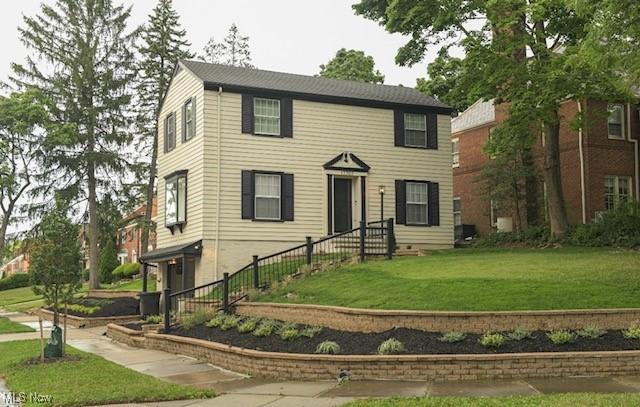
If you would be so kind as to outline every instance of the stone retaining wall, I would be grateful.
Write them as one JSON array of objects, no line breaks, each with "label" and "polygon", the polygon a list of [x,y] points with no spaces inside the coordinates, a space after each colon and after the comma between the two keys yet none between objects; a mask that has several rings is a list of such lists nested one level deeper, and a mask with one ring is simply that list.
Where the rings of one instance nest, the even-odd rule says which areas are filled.
[{"label": "stone retaining wall", "polygon": [[464,355],[323,355],[265,352],[247,349],[191,338],[148,332],[141,337],[137,331],[111,324],[107,328],[107,335],[114,339],[136,346],[190,356],[233,371],[260,377],[302,380],[335,379],[341,370],[348,370],[353,380],[391,379],[445,381],[488,379],[508,379],[536,377],[592,376],[609,375],[632,375],[640,373],[640,351],[576,352]]},{"label": "stone retaining wall", "polygon": [[604,329],[625,329],[634,321],[640,321],[640,309],[553,310],[541,311],[454,312],[442,311],[376,310],[317,305],[240,302],[235,305],[235,311],[238,315],[275,319],[297,323],[321,326],[339,330],[358,332],[380,332],[399,327],[438,332],[459,331],[471,333],[482,333],[488,331],[508,331],[518,327],[530,330],[580,329],[588,325],[595,325]]},{"label": "stone retaining wall", "polygon": [[[104,326],[113,323],[117,324],[122,323],[135,322],[142,318],[138,315],[103,317],[80,317],[71,315],[67,315],[67,325],[78,328],[90,328],[100,326]],[[54,312],[41,308],[32,311],[32,314],[40,317],[45,320],[53,321]],[[60,320],[60,324],[63,324],[64,318],[64,314],[59,312]]]}]

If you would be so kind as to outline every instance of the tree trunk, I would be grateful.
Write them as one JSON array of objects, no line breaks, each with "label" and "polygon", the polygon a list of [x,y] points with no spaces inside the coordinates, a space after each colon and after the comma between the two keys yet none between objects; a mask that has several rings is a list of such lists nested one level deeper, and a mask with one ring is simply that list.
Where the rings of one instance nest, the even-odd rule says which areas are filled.
[{"label": "tree trunk", "polygon": [[559,122],[557,112],[554,112],[553,120],[543,122],[544,149],[545,162],[544,169],[544,177],[546,185],[548,207],[551,232],[552,236],[563,236],[566,232],[568,228],[568,223],[563,193],[560,166],[559,135]]},{"label": "tree trunk", "polygon": [[146,207],[141,239],[141,246],[140,251],[142,255],[147,252],[151,225],[152,210],[154,194],[154,190],[156,174],[156,169],[158,146],[158,142],[157,131],[154,135],[153,140],[152,154],[149,172],[149,178],[147,186]]},{"label": "tree trunk", "polygon": [[98,232],[97,209],[96,187],[95,168],[93,161],[90,161],[88,171],[88,190],[89,212],[89,278],[89,289],[99,289],[98,263]]},{"label": "tree trunk", "polygon": [[540,218],[539,204],[538,183],[532,151],[528,149],[523,152],[522,162],[523,160],[523,165],[527,170],[527,174],[525,177],[525,191],[526,217],[527,227],[538,225]]}]

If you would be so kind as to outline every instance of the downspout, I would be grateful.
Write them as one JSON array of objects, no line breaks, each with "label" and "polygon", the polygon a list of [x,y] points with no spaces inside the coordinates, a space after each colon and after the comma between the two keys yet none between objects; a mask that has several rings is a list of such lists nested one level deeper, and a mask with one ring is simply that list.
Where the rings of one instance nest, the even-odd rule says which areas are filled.
[{"label": "downspout", "polygon": [[219,278],[218,272],[219,270],[220,234],[220,206],[221,198],[220,200],[221,186],[221,103],[222,87],[219,86],[217,97],[217,149],[216,153],[217,157],[217,166],[216,203],[216,217],[215,246],[215,279]]},{"label": "downspout", "polygon": [[[581,125],[578,130],[579,146],[580,171],[581,193],[582,224],[587,224],[586,215],[586,202],[585,179],[584,152],[583,145],[583,126]],[[583,113],[582,112],[582,103],[579,101],[577,101],[577,106],[579,114]]]},{"label": "downspout", "polygon": [[631,104],[627,102],[627,128],[628,140],[634,144],[634,168],[635,172],[634,176],[635,186],[635,199],[638,200],[640,199],[640,184],[639,177],[640,173],[639,166],[638,139],[631,139]]}]

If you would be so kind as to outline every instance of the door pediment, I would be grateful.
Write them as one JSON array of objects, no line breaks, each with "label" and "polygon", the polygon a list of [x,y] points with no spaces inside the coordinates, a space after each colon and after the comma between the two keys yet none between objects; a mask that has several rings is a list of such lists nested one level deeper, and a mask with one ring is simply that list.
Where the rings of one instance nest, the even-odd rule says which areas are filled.
[{"label": "door pediment", "polygon": [[361,172],[367,172],[370,170],[370,166],[365,163],[354,154],[350,152],[342,152],[326,163],[322,166],[326,170],[350,171]]}]

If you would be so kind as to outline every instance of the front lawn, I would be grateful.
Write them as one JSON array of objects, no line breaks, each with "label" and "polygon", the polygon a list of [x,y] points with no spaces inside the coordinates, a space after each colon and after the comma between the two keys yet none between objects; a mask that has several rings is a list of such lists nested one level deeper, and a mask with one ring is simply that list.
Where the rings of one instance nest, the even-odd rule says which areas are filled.
[{"label": "front lawn", "polygon": [[486,310],[531,310],[640,307],[640,252],[632,250],[559,248],[555,249],[456,249],[439,251],[424,257],[403,257],[388,261],[372,261],[362,264],[351,265],[301,278],[268,293],[258,296],[255,300],[266,302],[289,302],[345,306],[358,308],[479,311]]},{"label": "front lawn", "polygon": [[39,364],[26,364],[25,361],[39,355],[39,340],[0,343],[0,374],[5,380],[10,390],[16,393],[22,392],[53,396],[53,406],[76,406],[151,401],[203,398],[213,396],[212,392],[187,386],[172,384],[121,366],[95,355],[79,351],[68,346],[66,351],[73,359],[68,361]]},{"label": "front lawn", "polygon": [[12,321],[5,317],[0,317],[0,334],[31,332],[35,330],[30,327],[13,321]]},{"label": "front lawn", "polygon": [[580,406],[601,407],[624,406],[635,406],[640,405],[640,394],[605,394],[575,393],[569,394],[522,396],[500,397],[434,397],[412,398],[398,398],[374,400],[358,400],[350,403],[344,407],[533,407],[571,407]]},{"label": "front lawn", "polygon": [[[110,285],[105,285],[101,288],[105,289],[110,290],[135,291],[142,291],[142,278],[121,282],[117,282]],[[148,292],[156,291],[156,278],[148,278]]]}]

